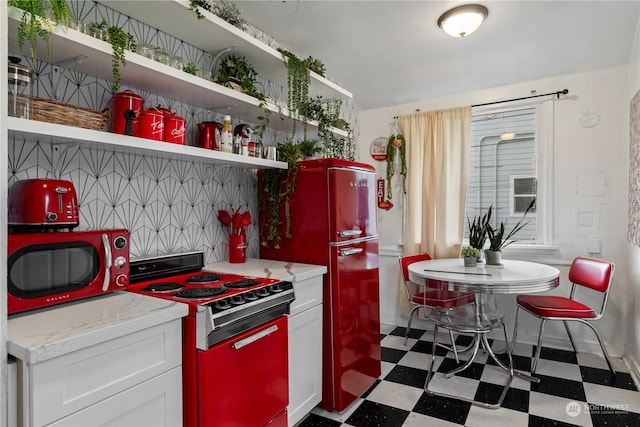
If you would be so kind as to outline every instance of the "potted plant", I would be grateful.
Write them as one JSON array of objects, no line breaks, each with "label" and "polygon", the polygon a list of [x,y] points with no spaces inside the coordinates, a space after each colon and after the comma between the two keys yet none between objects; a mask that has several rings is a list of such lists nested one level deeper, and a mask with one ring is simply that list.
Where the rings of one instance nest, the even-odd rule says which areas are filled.
[{"label": "potted plant", "polygon": [[471,222],[467,216],[467,220],[469,233],[469,245],[474,248],[481,250],[483,249],[486,241],[487,235],[487,229],[489,225],[492,214],[492,207],[491,205],[484,215],[475,217]]},{"label": "potted plant", "polygon": [[29,44],[29,49],[34,66],[37,58],[36,51],[36,47],[38,38],[44,40],[49,52],[49,37],[55,24],[60,24],[68,27],[69,23],[75,19],[65,0],[9,0],[8,5],[14,7],[21,9],[25,12],[22,16],[18,28],[18,44],[21,50],[26,40]]},{"label": "potted plant", "polygon": [[479,249],[471,246],[464,246],[461,251],[461,255],[464,259],[464,267],[475,267],[477,264],[477,260],[481,253]]},{"label": "potted plant", "polygon": [[222,85],[244,93],[260,100],[265,100],[264,94],[259,93],[255,85],[257,73],[244,56],[239,56],[231,53],[223,57],[219,63],[216,78],[216,82]]},{"label": "potted plant", "polygon": [[535,204],[535,198],[528,206],[522,217],[508,233],[506,230],[506,220],[501,222],[495,229],[492,225],[488,224],[486,230],[489,241],[489,249],[484,251],[487,265],[500,265],[502,249],[517,241],[513,238],[517,232],[527,225],[529,221],[524,222],[525,217]]},{"label": "potted plant", "polygon": [[301,153],[304,159],[315,158],[316,154],[321,152],[322,148],[318,144],[318,140],[312,140],[304,139],[299,144]]},{"label": "potted plant", "polygon": [[120,87],[121,82],[120,65],[126,65],[125,55],[124,51],[127,50],[135,52],[136,48],[136,44],[133,36],[129,33],[124,31],[118,26],[110,26],[107,28],[108,40],[112,47],[112,72],[114,79],[112,86],[113,93],[116,93]]}]

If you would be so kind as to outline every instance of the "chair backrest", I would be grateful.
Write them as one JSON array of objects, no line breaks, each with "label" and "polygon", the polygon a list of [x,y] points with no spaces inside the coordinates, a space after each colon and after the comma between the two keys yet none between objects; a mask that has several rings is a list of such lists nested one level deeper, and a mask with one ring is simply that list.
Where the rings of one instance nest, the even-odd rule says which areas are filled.
[{"label": "chair backrest", "polygon": [[592,259],[583,257],[578,257],[574,259],[570,268],[568,277],[572,284],[572,288],[570,298],[574,298],[575,292],[577,286],[582,286],[590,288],[599,292],[604,293],[601,306],[594,319],[599,319],[604,313],[608,299],[610,287],[612,281],[614,269],[614,264],[608,261]]},{"label": "chair backrest", "polygon": [[613,274],[614,264],[606,261],[580,257],[574,259],[570,268],[568,277],[571,282],[577,285],[585,286],[600,292],[606,292],[610,285]]},{"label": "chair backrest", "polygon": [[422,253],[420,254],[403,256],[399,257],[400,267],[403,279],[405,282],[409,282],[409,275],[408,266],[414,262],[430,260],[431,256],[427,253]]}]

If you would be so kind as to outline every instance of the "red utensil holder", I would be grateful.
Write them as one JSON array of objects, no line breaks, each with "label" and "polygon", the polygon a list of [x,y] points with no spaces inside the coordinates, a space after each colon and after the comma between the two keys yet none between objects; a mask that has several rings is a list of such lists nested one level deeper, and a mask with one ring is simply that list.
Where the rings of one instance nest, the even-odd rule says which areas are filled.
[{"label": "red utensil holder", "polygon": [[229,263],[244,263],[246,260],[246,233],[240,234],[231,234],[229,237]]}]

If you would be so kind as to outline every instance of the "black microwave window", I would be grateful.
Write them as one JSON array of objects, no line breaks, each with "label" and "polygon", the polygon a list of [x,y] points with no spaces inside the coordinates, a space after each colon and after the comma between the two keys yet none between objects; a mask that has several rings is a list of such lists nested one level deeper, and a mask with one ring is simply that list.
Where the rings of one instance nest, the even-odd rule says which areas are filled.
[{"label": "black microwave window", "polygon": [[82,242],[61,243],[40,245],[30,245],[15,252],[9,259],[8,289],[12,295],[22,298],[33,298],[81,289],[94,281],[99,273],[100,263],[100,256],[97,250],[92,245]]}]

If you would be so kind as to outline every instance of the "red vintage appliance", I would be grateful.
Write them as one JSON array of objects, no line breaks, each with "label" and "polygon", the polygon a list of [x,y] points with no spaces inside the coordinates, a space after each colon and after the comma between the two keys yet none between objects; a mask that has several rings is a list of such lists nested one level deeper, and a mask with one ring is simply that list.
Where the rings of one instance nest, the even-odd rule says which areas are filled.
[{"label": "red vintage appliance", "polygon": [[183,410],[185,427],[239,427],[254,426],[287,427],[288,384],[288,345],[287,316],[294,293],[292,283],[274,279],[242,276],[203,270],[204,253],[197,252],[142,260],[132,262],[129,291],[188,304],[190,313],[183,320]]},{"label": "red vintage appliance", "polygon": [[202,122],[198,124],[198,146],[202,148],[215,150],[220,152],[221,148],[220,144],[221,138],[221,131],[222,127],[220,123],[214,122]]},{"label": "red vintage appliance", "polygon": [[76,191],[71,181],[50,179],[29,179],[15,182],[10,189],[8,199],[8,225],[13,230],[44,230],[68,228],[72,229],[79,225],[79,212]]},{"label": "red vintage appliance", "polygon": [[8,235],[7,288],[7,302],[9,314],[15,313],[105,294],[126,288],[129,280],[129,232],[124,229],[107,230],[13,233]]},{"label": "red vintage appliance", "polygon": [[379,306],[379,274],[375,169],[368,164],[328,158],[298,162],[299,169],[296,178],[296,190],[290,200],[291,220],[291,239],[282,238],[279,250],[266,246],[260,246],[261,258],[314,264],[327,266],[328,272],[324,279],[323,329],[323,393],[321,407],[331,411],[342,411],[370,387],[381,374],[381,362]]},{"label": "red vintage appliance", "polygon": [[[139,118],[142,111],[144,102],[142,97],[129,90],[116,93],[112,98],[110,107],[109,126],[109,130],[114,133],[125,134],[127,119],[132,121],[131,135],[139,136]],[[128,119],[126,114],[128,111],[132,112],[130,119]]]}]

